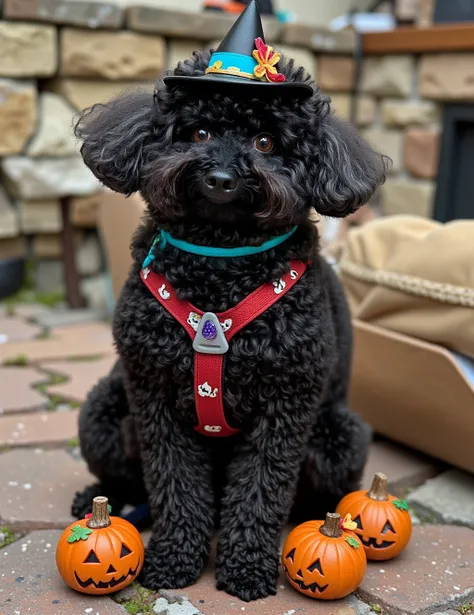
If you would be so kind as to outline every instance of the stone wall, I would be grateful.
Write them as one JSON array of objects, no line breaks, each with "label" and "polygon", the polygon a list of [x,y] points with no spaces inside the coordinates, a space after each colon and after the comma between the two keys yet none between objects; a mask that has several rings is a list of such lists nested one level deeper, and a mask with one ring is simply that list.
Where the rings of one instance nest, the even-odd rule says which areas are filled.
[{"label": "stone wall", "polygon": [[[186,13],[157,8],[136,6],[125,9],[118,5],[74,0],[3,0],[0,22],[0,258],[24,252],[52,274],[38,277],[51,281],[52,286],[60,285],[62,266],[60,198],[72,196],[72,219],[76,232],[79,273],[99,284],[103,278],[103,257],[95,230],[97,205],[100,201],[100,185],[81,161],[71,129],[74,115],[83,108],[108,99],[125,89],[133,87],[152,89],[154,79],[199,48],[215,45],[227,32],[234,17],[216,13]],[[449,54],[418,57],[409,55],[368,57],[364,59],[354,115],[355,124],[378,149],[392,158],[393,166],[380,195],[381,210],[386,214],[409,212],[429,216],[432,211],[439,142],[441,100],[474,99],[472,54]],[[275,20],[265,19],[266,38],[310,71],[325,93],[331,96],[334,111],[349,120],[352,108],[355,68],[352,56],[356,43],[352,32],[333,33],[303,24],[282,24]]]}]

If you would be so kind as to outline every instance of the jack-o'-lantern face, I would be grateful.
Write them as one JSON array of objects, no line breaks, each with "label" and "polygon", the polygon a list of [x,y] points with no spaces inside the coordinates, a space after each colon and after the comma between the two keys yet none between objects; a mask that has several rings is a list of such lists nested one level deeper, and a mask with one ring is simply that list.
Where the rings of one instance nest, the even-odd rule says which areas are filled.
[{"label": "jack-o'-lantern face", "polygon": [[374,486],[368,491],[358,491],[345,496],[338,505],[337,512],[342,516],[350,514],[357,527],[354,531],[359,537],[363,544],[368,560],[386,560],[398,556],[409,542],[412,530],[411,518],[405,501],[397,499],[386,491],[386,478],[378,483],[377,475],[374,484],[378,485],[374,492]]},{"label": "jack-o'-lantern face", "polygon": [[312,598],[327,600],[342,598],[355,590],[361,582],[366,569],[366,557],[361,544],[352,532],[341,532],[340,537],[328,537],[319,532],[324,521],[310,521],[299,526],[292,531],[288,537],[282,552],[282,566],[291,585],[300,592]]},{"label": "jack-o'-lantern face", "polygon": [[[57,550],[57,562],[60,572],[64,579],[72,588],[84,593],[95,594],[104,594],[114,592],[122,589],[135,579],[142,567],[144,558],[144,552],[142,540],[137,530],[127,522],[117,517],[110,517],[111,525],[103,528],[88,530],[84,520],[71,524],[60,539]],[[68,538],[74,537],[74,532],[78,539],[71,542]]]}]

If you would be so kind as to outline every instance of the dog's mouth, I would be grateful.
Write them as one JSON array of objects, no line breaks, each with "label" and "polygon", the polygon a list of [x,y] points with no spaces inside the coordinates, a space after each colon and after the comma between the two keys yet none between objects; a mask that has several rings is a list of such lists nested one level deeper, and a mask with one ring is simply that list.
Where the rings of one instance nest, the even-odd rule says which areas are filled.
[{"label": "dog's mouth", "polygon": [[75,578],[78,583],[82,588],[86,588],[92,585],[97,589],[104,589],[113,588],[121,584],[126,581],[130,577],[135,577],[139,569],[140,565],[140,559],[135,569],[130,568],[128,573],[124,575],[117,579],[113,578],[109,582],[100,581],[97,583],[91,578],[87,579],[86,581],[82,581],[76,572],[74,572]]},{"label": "dog's mouth", "polygon": [[366,537],[359,536],[363,545],[367,547],[371,547],[377,549],[384,549],[389,547],[394,544],[394,541],[383,541],[379,542],[379,539],[373,538],[374,537],[368,538],[364,538]]},{"label": "dog's mouth", "polygon": [[316,582],[312,583],[308,585],[304,583],[304,581],[300,579],[296,579],[288,575],[288,571],[285,566],[285,571],[287,574],[289,579],[302,590],[309,591],[315,594],[318,593],[322,593],[328,588],[328,584],[321,586]]}]

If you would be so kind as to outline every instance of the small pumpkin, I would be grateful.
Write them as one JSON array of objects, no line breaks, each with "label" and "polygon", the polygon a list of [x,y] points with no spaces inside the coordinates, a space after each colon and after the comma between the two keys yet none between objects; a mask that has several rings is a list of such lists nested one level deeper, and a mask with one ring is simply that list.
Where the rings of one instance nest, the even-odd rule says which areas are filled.
[{"label": "small pumpkin", "polygon": [[337,512],[342,515],[350,514],[357,525],[356,532],[363,544],[368,559],[378,561],[391,559],[399,555],[407,545],[410,539],[412,531],[412,524],[406,501],[398,499],[388,493],[387,484],[387,477],[381,473],[376,473],[370,491],[356,491],[345,496],[337,506]]},{"label": "small pumpkin", "polygon": [[345,531],[339,514],[328,513],[325,521],[309,521],[298,526],[289,534],[282,551],[282,566],[290,583],[296,590],[309,597],[324,600],[329,600],[342,598],[353,592],[360,585],[366,570],[367,562],[365,552],[357,536],[351,531]]},{"label": "small pumpkin", "polygon": [[59,572],[64,581],[75,590],[88,594],[107,594],[123,589],[134,580],[142,568],[144,560],[144,546],[139,532],[127,520],[109,516],[108,500],[104,497],[96,497],[93,501],[92,515],[85,519],[71,524],[65,530],[59,540],[56,551],[56,561]]}]

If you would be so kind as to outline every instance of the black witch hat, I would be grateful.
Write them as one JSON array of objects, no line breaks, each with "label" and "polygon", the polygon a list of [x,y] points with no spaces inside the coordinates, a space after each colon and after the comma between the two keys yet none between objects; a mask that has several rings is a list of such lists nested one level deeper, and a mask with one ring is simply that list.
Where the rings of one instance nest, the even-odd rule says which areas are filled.
[{"label": "black witch hat", "polygon": [[169,75],[163,78],[166,85],[172,87],[185,87],[193,85],[207,85],[258,88],[267,90],[273,94],[287,94],[295,96],[309,96],[314,92],[310,85],[300,82],[287,82],[285,76],[278,72],[279,53],[265,43],[261,18],[256,0],[252,0],[239,17],[219,46],[216,52],[211,56],[208,68],[203,76],[189,76]]}]

